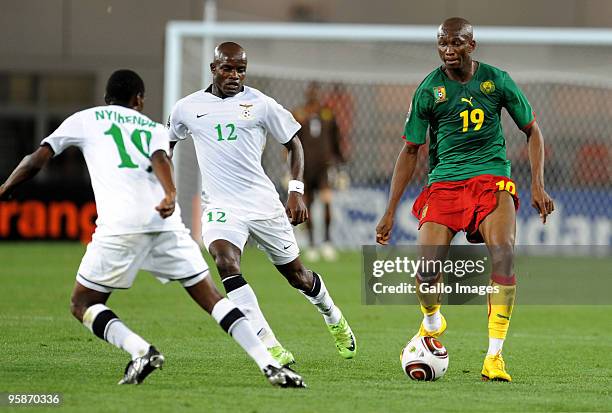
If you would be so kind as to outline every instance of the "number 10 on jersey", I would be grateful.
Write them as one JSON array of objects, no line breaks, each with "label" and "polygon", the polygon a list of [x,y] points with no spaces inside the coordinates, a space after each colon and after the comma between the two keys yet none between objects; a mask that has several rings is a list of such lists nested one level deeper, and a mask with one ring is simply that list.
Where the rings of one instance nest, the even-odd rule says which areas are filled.
[{"label": "number 10 on jersey", "polygon": [[[113,123],[109,129],[104,134],[112,137],[117,148],[121,163],[117,166],[120,168],[138,168],[138,164],[134,163],[127,151],[125,146],[121,129],[117,124]],[[148,150],[152,135],[150,131],[139,129],[135,129],[132,133],[130,137],[133,144],[140,153],[147,158],[151,157]],[[146,141],[146,148],[143,143],[143,134]]]}]

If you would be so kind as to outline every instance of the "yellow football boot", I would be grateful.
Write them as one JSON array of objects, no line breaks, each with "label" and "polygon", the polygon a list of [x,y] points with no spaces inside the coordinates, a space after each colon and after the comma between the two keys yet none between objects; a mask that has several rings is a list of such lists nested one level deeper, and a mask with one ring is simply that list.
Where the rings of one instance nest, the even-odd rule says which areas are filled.
[{"label": "yellow football boot", "polygon": [[417,333],[413,338],[429,336],[436,338],[439,338],[445,331],[447,327],[447,323],[445,318],[444,316],[440,314],[441,318],[441,326],[438,330],[434,331],[430,331],[426,330],[423,324],[423,322],[421,322],[420,327]]},{"label": "yellow football boot", "polygon": [[501,353],[493,355],[488,355],[486,356],[483,364],[483,368],[481,373],[483,382],[488,380],[497,381],[511,382],[512,380],[511,376],[507,373],[505,367],[505,363],[502,357]]}]

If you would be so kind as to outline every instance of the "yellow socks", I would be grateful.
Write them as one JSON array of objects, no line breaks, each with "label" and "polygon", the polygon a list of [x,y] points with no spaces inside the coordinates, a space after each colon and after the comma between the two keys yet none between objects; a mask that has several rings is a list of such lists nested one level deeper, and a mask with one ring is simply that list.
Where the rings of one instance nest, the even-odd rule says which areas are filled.
[{"label": "yellow socks", "polygon": [[490,293],[488,297],[488,321],[489,343],[489,349],[488,354],[497,354],[501,352],[504,340],[506,337],[510,322],[516,293],[516,280],[514,275],[510,276],[501,276],[494,274],[491,277],[491,286],[495,288],[496,292]]}]

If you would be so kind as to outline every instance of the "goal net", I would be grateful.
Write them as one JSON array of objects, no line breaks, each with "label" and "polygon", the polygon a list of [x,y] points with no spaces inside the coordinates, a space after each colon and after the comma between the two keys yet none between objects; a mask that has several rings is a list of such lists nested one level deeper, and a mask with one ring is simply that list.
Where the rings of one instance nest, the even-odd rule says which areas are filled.
[{"label": "goal net", "polygon": [[[305,103],[305,89],[315,80],[320,86],[321,98],[334,112],[348,160],[332,170],[331,181],[334,187],[332,241],[342,248],[374,243],[375,225],[385,209],[390,179],[397,155],[402,146],[403,127],[413,92],[422,79],[440,63],[435,45],[436,27],[235,24],[227,23],[208,25],[176,22],[170,24],[167,32],[165,110],[167,114],[177,99],[202,88],[215,43],[230,40],[240,43],[248,52],[247,84],[260,90],[291,110]],[[504,111],[503,124],[508,153],[522,206],[519,212],[517,242],[531,245],[610,244],[612,233],[612,84],[609,77],[612,36],[610,31],[525,29],[515,28],[477,28],[474,33],[479,46],[472,57],[508,71],[531,101],[546,142],[545,185],[555,199],[556,209],[546,226],[541,226],[537,215],[530,206],[530,171],[525,137]],[[180,198],[185,220],[197,236],[199,227],[199,175],[192,143],[181,143],[176,162]],[[416,241],[416,221],[410,212],[413,200],[427,181],[427,153],[421,149],[419,167],[397,214],[394,242],[408,243]],[[270,138],[263,154],[263,165],[282,197],[286,192],[288,169],[284,148]],[[322,236],[320,204],[315,203],[312,213],[318,238]]]}]

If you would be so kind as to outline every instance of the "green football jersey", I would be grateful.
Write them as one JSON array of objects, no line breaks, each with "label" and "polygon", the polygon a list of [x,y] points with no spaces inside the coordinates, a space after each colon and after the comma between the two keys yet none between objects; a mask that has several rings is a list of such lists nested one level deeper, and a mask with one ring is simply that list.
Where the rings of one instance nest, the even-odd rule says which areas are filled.
[{"label": "green football jersey", "polygon": [[529,103],[525,96],[507,73],[492,66],[479,62],[477,70],[470,81],[464,84],[450,79],[439,67],[428,75],[415,92],[405,126],[404,137],[407,141],[417,144],[425,144],[428,127],[430,136],[429,151],[429,184],[441,181],[457,181],[480,175],[489,174],[510,177],[511,171],[510,161],[506,158],[506,146],[501,123],[501,108],[505,108],[520,129],[526,129],[535,121],[535,116]]}]

